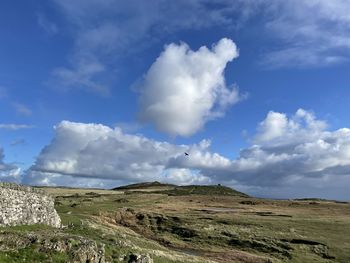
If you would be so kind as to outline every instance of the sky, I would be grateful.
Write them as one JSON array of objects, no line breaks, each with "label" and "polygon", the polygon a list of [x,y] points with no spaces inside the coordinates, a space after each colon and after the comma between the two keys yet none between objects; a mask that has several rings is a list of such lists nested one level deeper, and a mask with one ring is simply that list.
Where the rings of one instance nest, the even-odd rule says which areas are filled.
[{"label": "sky", "polygon": [[224,184],[258,197],[281,198],[315,197],[344,200],[350,200],[350,119],[349,111],[350,85],[350,2],[345,0],[235,0],[180,0],[176,1],[162,0],[75,0],[21,1],[16,0],[0,2],[0,180],[33,185],[50,185],[111,188],[123,184],[156,180],[183,185],[188,184]]}]

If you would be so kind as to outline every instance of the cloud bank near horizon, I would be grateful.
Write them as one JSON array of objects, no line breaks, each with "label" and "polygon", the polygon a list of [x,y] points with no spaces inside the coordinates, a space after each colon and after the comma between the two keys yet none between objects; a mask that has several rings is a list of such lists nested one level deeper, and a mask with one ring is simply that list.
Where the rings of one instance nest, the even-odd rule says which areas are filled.
[{"label": "cloud bank near horizon", "polygon": [[[55,135],[51,143],[42,150],[35,163],[26,174],[24,181],[34,184],[60,185],[69,183],[88,186],[113,186],[113,184],[157,180],[181,184],[210,184],[223,183],[255,195],[285,198],[291,197],[314,196],[341,199],[350,199],[345,186],[350,184],[350,128],[344,128],[333,131],[327,130],[327,123],[316,118],[312,112],[299,109],[293,116],[271,111],[258,126],[256,135],[252,138],[252,145],[242,150],[237,158],[232,160],[210,150],[210,141],[204,140],[197,144],[189,145],[178,145],[152,140],[143,136],[123,133],[118,127],[114,129],[100,124],[87,124],[64,121],[56,126]],[[184,155],[185,150],[190,156]]]},{"label": "cloud bank near horizon", "polygon": [[150,139],[140,135],[124,134],[120,128],[112,128],[99,124],[92,124],[76,123],[67,121],[63,121],[55,127],[55,136],[50,144],[44,148],[31,168],[26,178],[26,182],[31,182],[37,184],[65,184],[66,175],[73,177],[84,178],[86,182],[91,179],[113,180],[126,181],[140,181],[163,180],[169,181],[180,184],[187,183],[203,183],[208,182],[207,178],[199,174],[190,173],[187,169],[179,168],[166,169],[169,159],[182,155],[191,148],[199,148],[203,147],[203,143],[196,145],[176,145],[165,142],[161,142]]}]

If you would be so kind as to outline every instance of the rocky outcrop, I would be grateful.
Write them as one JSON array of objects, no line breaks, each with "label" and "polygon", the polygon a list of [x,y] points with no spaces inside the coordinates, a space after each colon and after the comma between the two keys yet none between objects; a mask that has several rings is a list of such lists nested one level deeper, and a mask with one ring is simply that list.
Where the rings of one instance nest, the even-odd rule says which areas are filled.
[{"label": "rocky outcrop", "polygon": [[[68,235],[63,233],[54,231],[54,232],[41,231],[35,232],[18,232],[2,231],[0,230],[0,251],[19,251],[23,249],[31,250],[38,253],[44,253],[50,257],[55,253],[62,253],[64,256],[64,262],[75,263],[105,263],[105,250],[103,245],[96,243],[96,241],[88,239],[84,237],[72,235]],[[49,260],[44,262],[53,262]]]},{"label": "rocky outcrop", "polygon": [[44,224],[56,227],[61,227],[61,220],[54,207],[54,199],[50,196],[39,190],[32,187],[19,185],[10,183],[0,183],[0,226],[17,225]]},{"label": "rocky outcrop", "polygon": [[153,263],[153,259],[147,254],[146,255],[136,254],[131,254],[129,257],[128,263]]}]

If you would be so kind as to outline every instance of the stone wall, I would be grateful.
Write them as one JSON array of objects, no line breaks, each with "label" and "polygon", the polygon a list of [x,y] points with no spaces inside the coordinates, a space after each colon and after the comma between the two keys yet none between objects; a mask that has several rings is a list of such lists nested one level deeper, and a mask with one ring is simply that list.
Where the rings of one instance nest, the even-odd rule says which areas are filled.
[{"label": "stone wall", "polygon": [[54,200],[51,196],[47,195],[44,191],[27,186],[23,186],[10,183],[0,183],[0,226],[13,225],[46,224],[55,227],[61,227],[61,220],[54,207]]}]

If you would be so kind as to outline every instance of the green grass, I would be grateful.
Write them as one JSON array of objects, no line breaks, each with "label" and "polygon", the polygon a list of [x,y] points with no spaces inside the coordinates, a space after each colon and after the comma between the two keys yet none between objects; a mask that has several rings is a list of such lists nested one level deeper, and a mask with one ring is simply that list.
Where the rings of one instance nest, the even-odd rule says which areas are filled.
[{"label": "green grass", "polygon": [[37,251],[35,246],[29,246],[31,247],[26,247],[26,248],[13,251],[0,252],[0,262],[5,263],[25,262],[40,263],[46,263],[52,262],[63,263],[68,261],[69,259],[68,255],[64,253],[60,252],[39,252]]}]

